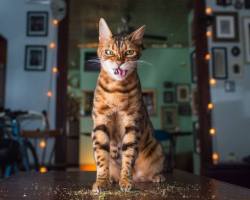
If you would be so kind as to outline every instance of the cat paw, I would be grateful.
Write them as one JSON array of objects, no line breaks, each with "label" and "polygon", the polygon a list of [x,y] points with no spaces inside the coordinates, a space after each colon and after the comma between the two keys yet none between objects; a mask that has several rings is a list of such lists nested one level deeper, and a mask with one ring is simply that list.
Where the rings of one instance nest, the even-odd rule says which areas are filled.
[{"label": "cat paw", "polygon": [[120,180],[119,182],[120,190],[124,192],[129,192],[132,188],[132,181],[128,179],[125,178],[125,179]]},{"label": "cat paw", "polygon": [[164,182],[166,179],[164,175],[160,174],[159,175],[155,175],[152,179],[152,182],[157,183]]},{"label": "cat paw", "polygon": [[93,184],[92,188],[92,192],[97,193],[99,193],[108,189],[110,185],[110,184],[109,180],[98,180]]}]

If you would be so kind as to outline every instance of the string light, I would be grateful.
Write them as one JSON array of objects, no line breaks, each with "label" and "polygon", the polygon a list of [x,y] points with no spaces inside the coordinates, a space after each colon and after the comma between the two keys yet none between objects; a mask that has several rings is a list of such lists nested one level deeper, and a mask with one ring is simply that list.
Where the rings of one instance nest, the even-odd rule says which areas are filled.
[{"label": "string light", "polygon": [[206,34],[207,37],[211,37],[212,35],[212,31],[207,31]]},{"label": "string light", "polygon": [[53,67],[52,70],[52,71],[54,74],[58,73],[58,68],[57,67]]},{"label": "string light", "polygon": [[55,26],[59,24],[59,21],[57,19],[53,19],[52,23],[54,24],[52,25],[56,25]]},{"label": "string light", "polygon": [[41,166],[39,170],[40,172],[41,173],[45,173],[49,170],[44,166]]},{"label": "string light", "polygon": [[52,97],[52,91],[48,91],[47,94],[48,97]]},{"label": "string light", "polygon": [[50,48],[53,49],[57,46],[56,45],[55,42],[51,42],[49,45]]},{"label": "string light", "polygon": [[46,147],[46,142],[43,138],[39,143],[39,147],[43,149],[44,148]]},{"label": "string light", "polygon": [[210,82],[210,85],[215,86],[217,82],[215,79],[211,78],[209,82]]},{"label": "string light", "polygon": [[219,154],[215,152],[212,154],[212,159],[214,164],[218,164],[219,158]]},{"label": "string light", "polygon": [[211,110],[214,108],[214,104],[213,103],[209,103],[208,105],[208,109]]},{"label": "string light", "polygon": [[209,131],[210,135],[215,135],[216,133],[216,129],[215,128],[211,128]]},{"label": "string light", "polygon": [[208,52],[205,56],[205,58],[207,61],[211,59],[211,54],[209,53]]},{"label": "string light", "polygon": [[213,12],[213,11],[211,7],[207,7],[205,11],[207,15],[211,15]]}]

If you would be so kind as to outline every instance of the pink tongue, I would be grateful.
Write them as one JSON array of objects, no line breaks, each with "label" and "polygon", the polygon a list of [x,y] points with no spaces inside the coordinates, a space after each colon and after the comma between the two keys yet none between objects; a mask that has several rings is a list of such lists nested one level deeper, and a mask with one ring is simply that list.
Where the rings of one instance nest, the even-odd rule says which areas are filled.
[{"label": "pink tongue", "polygon": [[120,76],[124,77],[126,74],[126,70],[121,70],[123,69],[118,68],[118,72]]}]

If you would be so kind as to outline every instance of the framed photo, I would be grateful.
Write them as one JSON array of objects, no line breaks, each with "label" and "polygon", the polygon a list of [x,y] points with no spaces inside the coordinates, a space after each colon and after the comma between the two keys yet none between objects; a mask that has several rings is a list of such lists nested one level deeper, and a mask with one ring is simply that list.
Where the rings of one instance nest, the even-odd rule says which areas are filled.
[{"label": "framed photo", "polygon": [[250,0],[244,0],[245,7],[246,9],[250,9]]},{"label": "framed photo", "polygon": [[25,48],[25,70],[28,71],[45,71],[46,69],[46,62],[47,50],[47,46],[43,45],[27,45]]},{"label": "framed photo", "polygon": [[220,6],[228,6],[232,5],[232,0],[216,0],[216,4]]},{"label": "framed photo", "polygon": [[187,84],[178,84],[176,87],[176,96],[177,102],[182,103],[189,102],[190,100],[190,86]]},{"label": "framed photo", "polygon": [[48,12],[44,11],[30,11],[28,12],[27,13],[27,36],[47,36],[48,34]]},{"label": "framed photo", "polygon": [[84,116],[91,116],[93,106],[94,92],[95,91],[83,91],[83,106]]},{"label": "framed photo", "polygon": [[191,77],[192,83],[197,83],[197,73],[196,58],[196,54],[194,50],[191,54],[190,58],[191,66]]},{"label": "framed photo", "polygon": [[152,116],[152,115],[156,115],[156,94],[155,90],[143,90],[142,94],[143,100],[148,112],[148,114]]},{"label": "framed photo", "polygon": [[163,84],[164,88],[165,88],[169,89],[174,87],[174,86],[173,82],[167,81],[166,80]]},{"label": "framed photo", "polygon": [[231,74],[232,78],[237,79],[242,79],[244,75],[244,69],[243,65],[237,64],[232,64],[234,65],[230,65],[230,72],[231,70],[230,76]]},{"label": "framed photo", "polygon": [[227,79],[228,75],[228,71],[227,64],[228,66],[227,55],[227,49],[224,47],[216,47],[212,48],[212,62],[213,74],[213,78],[218,79]]},{"label": "framed photo", "polygon": [[179,104],[178,107],[178,114],[181,116],[190,116],[191,114],[191,107],[189,103],[181,103],[183,104]]},{"label": "framed photo", "polygon": [[213,40],[216,42],[237,42],[239,39],[238,18],[238,14],[235,12],[214,12],[215,20],[214,19],[213,30]]},{"label": "framed photo", "polygon": [[162,129],[168,131],[174,131],[177,127],[178,125],[177,120],[178,122],[177,117],[177,107],[175,106],[166,106],[161,108],[161,115]]},{"label": "framed photo", "polygon": [[244,17],[243,20],[243,26],[245,46],[245,57],[246,63],[250,63],[250,17]]},{"label": "framed photo", "polygon": [[163,94],[163,102],[166,103],[173,103],[175,98],[174,93],[174,91],[165,91]]},{"label": "framed photo", "polygon": [[85,59],[84,62],[84,71],[87,72],[98,72],[100,69],[100,63],[98,59],[97,53],[95,52],[85,52],[84,59]]}]

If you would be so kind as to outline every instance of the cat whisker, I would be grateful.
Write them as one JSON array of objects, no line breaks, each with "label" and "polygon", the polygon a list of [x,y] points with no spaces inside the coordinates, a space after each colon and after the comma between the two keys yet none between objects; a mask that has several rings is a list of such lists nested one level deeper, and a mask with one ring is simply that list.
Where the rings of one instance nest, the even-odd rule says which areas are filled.
[{"label": "cat whisker", "polygon": [[138,61],[134,61],[140,64],[145,64],[149,66],[153,66],[153,64],[147,61],[143,60],[136,60]]},{"label": "cat whisker", "polygon": [[89,63],[100,63],[100,59],[98,58],[94,58],[96,59],[90,59],[86,61]]}]

